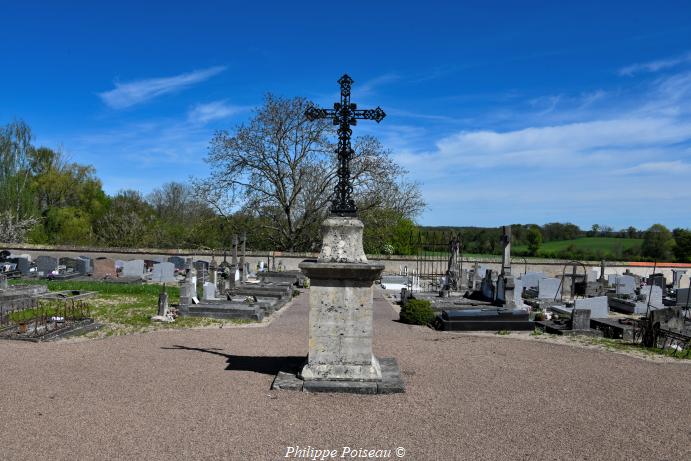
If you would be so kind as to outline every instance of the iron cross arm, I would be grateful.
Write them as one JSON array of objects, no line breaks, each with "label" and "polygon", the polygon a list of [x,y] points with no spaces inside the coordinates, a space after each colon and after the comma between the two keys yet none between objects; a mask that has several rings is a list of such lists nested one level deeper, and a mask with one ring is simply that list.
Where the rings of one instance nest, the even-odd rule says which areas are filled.
[{"label": "iron cross arm", "polygon": [[[373,109],[352,109],[347,113],[345,118],[348,119],[349,124],[354,125],[356,124],[356,119],[367,119],[376,121],[378,123],[385,118],[386,114],[380,107]],[[342,109],[338,108],[332,109],[325,109],[312,106],[305,111],[305,116],[309,121],[313,121],[319,119],[333,118],[334,124],[340,124],[343,117]]]},{"label": "iron cross arm", "polygon": [[368,119],[376,121],[378,123],[382,121],[386,115],[384,111],[379,107],[374,109],[354,110],[353,113],[353,117],[357,119]]}]

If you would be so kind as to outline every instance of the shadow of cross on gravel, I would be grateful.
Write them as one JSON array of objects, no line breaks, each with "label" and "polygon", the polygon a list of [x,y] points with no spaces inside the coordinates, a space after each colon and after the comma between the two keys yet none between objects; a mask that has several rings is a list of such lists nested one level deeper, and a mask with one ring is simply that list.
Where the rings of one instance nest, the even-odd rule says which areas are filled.
[{"label": "shadow of cross on gravel", "polygon": [[214,348],[200,348],[177,345],[173,345],[173,347],[163,347],[160,349],[195,351],[222,356],[227,358],[227,365],[225,370],[238,371],[249,371],[262,374],[275,375],[280,371],[291,372],[299,371],[305,362],[305,357],[287,356],[280,357],[264,356],[245,356],[222,353],[222,349]]}]

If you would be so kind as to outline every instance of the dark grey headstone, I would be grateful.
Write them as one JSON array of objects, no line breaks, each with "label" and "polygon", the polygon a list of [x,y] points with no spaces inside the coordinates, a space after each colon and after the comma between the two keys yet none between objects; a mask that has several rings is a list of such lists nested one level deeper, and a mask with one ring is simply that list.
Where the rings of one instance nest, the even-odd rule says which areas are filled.
[{"label": "dark grey headstone", "polygon": [[207,261],[202,260],[198,260],[193,263],[195,269],[200,273],[208,270],[209,264]]},{"label": "dark grey headstone", "polygon": [[572,330],[585,330],[590,329],[590,315],[591,313],[589,309],[574,309],[572,315]]},{"label": "dark grey headstone", "polygon": [[58,260],[51,256],[40,256],[36,258],[37,270],[45,275],[47,275],[56,270],[58,266]]},{"label": "dark grey headstone", "polygon": [[30,261],[26,258],[22,257],[18,257],[15,259],[16,265],[16,270],[20,271],[21,275],[26,275],[30,273],[31,265]]},{"label": "dark grey headstone", "polygon": [[186,265],[186,263],[185,258],[178,256],[173,256],[168,258],[168,262],[170,262],[174,264],[175,269],[180,270],[181,270],[185,269]]},{"label": "dark grey headstone", "polygon": [[81,256],[77,259],[77,272],[82,275],[85,275],[91,272],[91,259],[87,257]]},{"label": "dark grey headstone", "polygon": [[78,272],[78,259],[67,257],[62,257],[59,261],[60,265],[66,266],[65,267],[66,272]]}]

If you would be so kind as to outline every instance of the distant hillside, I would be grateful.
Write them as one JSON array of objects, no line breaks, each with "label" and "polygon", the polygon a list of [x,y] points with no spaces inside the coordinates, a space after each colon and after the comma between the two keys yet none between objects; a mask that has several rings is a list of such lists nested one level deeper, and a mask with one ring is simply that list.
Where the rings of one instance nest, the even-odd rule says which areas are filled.
[{"label": "distant hillside", "polygon": [[[545,242],[540,247],[539,256],[549,257],[553,257],[561,253],[574,253],[573,257],[578,257],[578,253],[583,253],[589,255],[594,255],[599,254],[603,257],[621,257],[624,253],[633,252],[639,254],[643,239],[604,237],[585,237],[569,240]],[[517,245],[512,247],[512,250],[518,253],[528,252],[528,245]]]}]

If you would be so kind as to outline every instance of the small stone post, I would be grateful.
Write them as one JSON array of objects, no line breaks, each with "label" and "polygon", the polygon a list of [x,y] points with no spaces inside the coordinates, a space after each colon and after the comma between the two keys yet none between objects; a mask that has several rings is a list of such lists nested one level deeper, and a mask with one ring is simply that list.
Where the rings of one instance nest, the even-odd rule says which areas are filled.
[{"label": "small stone post", "polygon": [[241,238],[241,255],[240,259],[241,273],[241,282],[247,282],[248,272],[245,262],[246,262],[246,232],[243,232]]}]

